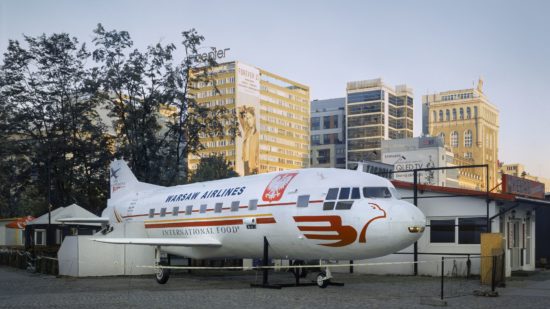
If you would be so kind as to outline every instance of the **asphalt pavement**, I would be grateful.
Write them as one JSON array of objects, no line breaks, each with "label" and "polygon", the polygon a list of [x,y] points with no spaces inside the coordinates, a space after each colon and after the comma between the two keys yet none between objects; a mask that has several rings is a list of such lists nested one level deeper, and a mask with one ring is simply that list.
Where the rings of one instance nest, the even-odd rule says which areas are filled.
[{"label": "asphalt pavement", "polygon": [[[49,276],[3,266],[0,266],[0,308],[204,308],[343,308],[430,308],[440,296],[440,278],[430,277],[396,276],[374,276],[355,274],[335,274],[336,280],[345,283],[343,287],[333,286],[322,289],[315,286],[284,288],[280,290],[271,289],[251,288],[250,283],[260,283],[262,279],[261,272],[204,271],[182,272],[173,275],[165,286],[157,284],[151,276],[127,277],[74,278]],[[498,288],[499,297],[482,297],[473,295],[473,290],[489,288],[479,286],[478,280],[454,279],[447,282],[445,289],[447,308],[550,308],[550,271],[541,271],[531,276],[508,280],[506,288]],[[271,274],[270,283],[292,283],[294,279],[290,273],[279,272]],[[305,280],[310,281],[315,277],[311,275]]]}]

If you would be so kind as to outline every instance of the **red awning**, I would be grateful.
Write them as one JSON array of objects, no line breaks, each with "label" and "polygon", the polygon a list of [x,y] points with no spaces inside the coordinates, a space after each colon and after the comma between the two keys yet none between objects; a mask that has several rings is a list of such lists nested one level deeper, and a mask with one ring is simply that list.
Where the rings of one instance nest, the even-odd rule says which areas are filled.
[{"label": "red awning", "polygon": [[35,218],[31,216],[27,216],[25,217],[19,218],[7,224],[6,227],[11,228],[23,229],[26,227],[27,223],[35,219]]}]

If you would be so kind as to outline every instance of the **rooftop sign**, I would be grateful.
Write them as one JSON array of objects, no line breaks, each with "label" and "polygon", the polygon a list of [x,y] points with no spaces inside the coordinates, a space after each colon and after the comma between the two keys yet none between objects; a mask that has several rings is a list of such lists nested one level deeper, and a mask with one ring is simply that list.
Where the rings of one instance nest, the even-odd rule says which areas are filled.
[{"label": "rooftop sign", "polygon": [[510,175],[504,174],[502,176],[502,183],[503,193],[515,194],[527,197],[531,197],[535,198],[544,199],[545,197],[545,185],[542,183]]}]

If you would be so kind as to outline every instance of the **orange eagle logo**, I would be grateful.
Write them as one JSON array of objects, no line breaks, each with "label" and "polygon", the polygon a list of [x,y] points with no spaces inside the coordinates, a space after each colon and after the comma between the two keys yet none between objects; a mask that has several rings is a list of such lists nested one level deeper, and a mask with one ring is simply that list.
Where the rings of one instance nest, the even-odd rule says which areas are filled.
[{"label": "orange eagle logo", "polygon": [[[331,215],[327,216],[293,216],[296,223],[306,223],[303,225],[298,225],[298,229],[303,232],[308,232],[304,234],[307,239],[333,241],[328,243],[321,243],[318,245],[333,247],[340,247],[349,245],[355,242],[357,239],[358,234],[354,227],[349,225],[343,225],[341,217],[336,215]],[[369,219],[359,234],[359,243],[366,243],[366,233],[369,226],[373,221],[387,217],[386,211],[378,205],[374,203],[368,203],[373,210],[379,210],[381,214]],[[307,225],[312,222],[318,223],[322,223],[322,225]],[[316,233],[314,232],[325,232],[323,233]]]}]

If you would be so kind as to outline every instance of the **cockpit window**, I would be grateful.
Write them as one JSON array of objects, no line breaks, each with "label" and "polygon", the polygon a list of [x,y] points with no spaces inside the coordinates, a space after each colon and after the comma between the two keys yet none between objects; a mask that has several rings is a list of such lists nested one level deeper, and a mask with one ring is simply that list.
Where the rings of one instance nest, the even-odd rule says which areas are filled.
[{"label": "cockpit window", "polygon": [[363,196],[366,198],[390,198],[393,196],[392,195],[388,187],[364,187],[363,190]]},{"label": "cockpit window", "polygon": [[338,195],[338,188],[330,188],[327,194],[326,199],[327,200],[336,200]]},{"label": "cockpit window", "polygon": [[361,198],[360,193],[360,189],[358,187],[354,187],[353,189],[352,187],[351,199],[359,199]]},{"label": "cockpit window", "polygon": [[339,199],[349,199],[350,192],[350,188],[348,187],[344,188],[341,188],[340,190]]}]

